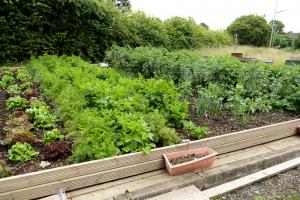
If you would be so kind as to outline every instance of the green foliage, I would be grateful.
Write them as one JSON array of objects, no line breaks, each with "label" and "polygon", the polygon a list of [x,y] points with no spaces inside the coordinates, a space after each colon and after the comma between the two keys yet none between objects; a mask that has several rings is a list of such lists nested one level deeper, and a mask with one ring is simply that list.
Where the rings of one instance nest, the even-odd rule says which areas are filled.
[{"label": "green foliage", "polygon": [[19,143],[19,142],[14,145],[8,150],[8,159],[15,162],[23,162],[32,160],[36,158],[39,154],[39,152],[35,151],[30,144],[26,143]]},{"label": "green foliage", "polygon": [[289,37],[288,35],[284,34],[279,34],[275,35],[273,46],[279,46],[281,48],[285,48],[291,46],[292,42],[292,41]]},{"label": "green foliage", "polygon": [[134,47],[145,45],[169,48],[169,49],[188,48],[197,48],[203,46],[219,46],[232,44],[231,37],[225,32],[212,31],[202,26],[198,26],[192,18],[186,19],[177,17],[164,21],[154,17],[145,15],[142,11],[134,12],[130,12],[130,2],[127,0],[68,0],[48,1],[44,0],[28,1],[14,1],[6,0],[1,3],[0,10],[1,14],[0,23],[0,38],[1,42],[0,61],[1,63],[21,61],[47,53],[57,55],[76,55],[93,62],[101,61],[104,55],[104,52],[114,44],[117,44],[121,46],[130,45]]},{"label": "green foliage", "polygon": [[[275,34],[280,33],[280,34],[284,33],[284,30],[285,26],[282,21],[276,20],[274,20],[274,30]],[[269,23],[272,28],[273,25],[273,21],[272,19]]]},{"label": "green foliage", "polygon": [[148,152],[153,147],[173,144],[181,142],[175,131],[176,126],[180,126],[180,122],[188,117],[188,106],[186,102],[180,100],[180,96],[177,92],[173,83],[165,80],[145,79],[141,77],[134,79],[122,77],[113,69],[96,68],[76,57],[43,56],[37,59],[32,60],[29,65],[34,74],[34,79],[39,82],[44,95],[54,103],[54,108],[60,119],[64,121],[68,132],[68,137],[73,143],[73,154],[71,158],[73,162],[80,162],[88,160],[98,159],[122,154],[140,151]]},{"label": "green foliage", "polygon": [[27,70],[21,69],[19,69],[16,74],[16,78],[21,81],[23,82],[26,81],[30,80],[32,78],[30,74]]},{"label": "green foliage", "polygon": [[32,87],[33,86],[32,82],[25,82],[20,85],[21,90],[24,90]]},{"label": "green foliage", "polygon": [[198,127],[191,121],[184,121],[182,122],[183,124],[183,130],[188,134],[193,137],[197,139],[200,139],[209,135],[210,133],[209,129],[206,127]]},{"label": "green foliage", "polygon": [[112,26],[114,19],[119,12],[112,2],[104,0],[81,0],[71,1],[67,0],[49,1],[42,0],[30,1],[9,1],[1,1],[0,12],[1,12],[0,25],[0,37],[1,43],[0,62],[14,61],[14,62],[28,59],[33,56],[37,56],[45,53],[56,54],[79,55],[87,59],[95,61],[101,59],[105,50],[114,42],[114,34]]},{"label": "green foliage", "polygon": [[264,46],[268,44],[271,32],[271,27],[267,22],[265,18],[260,16],[254,15],[248,15],[246,16],[242,16],[236,19],[227,29],[230,34],[234,37],[235,37],[236,33],[238,38],[238,43],[242,45]]},{"label": "green foliage", "polygon": [[187,18],[187,19],[179,17],[173,17],[164,22],[168,35],[169,39],[169,43],[168,48],[173,49],[185,49],[198,48],[204,46],[209,46],[228,45],[232,44],[232,40],[231,40],[230,36],[225,33],[218,32],[214,32],[202,26],[198,26],[193,18]]},{"label": "green foliage", "polygon": [[4,161],[1,160],[0,163],[0,179],[3,178],[4,178],[10,175],[10,171],[7,165]]},{"label": "green foliage", "polygon": [[15,80],[13,76],[11,75],[6,74],[2,76],[2,78],[1,82],[5,83],[6,84],[10,84],[14,83]]},{"label": "green foliage", "polygon": [[21,88],[16,84],[14,85],[12,85],[7,88],[6,92],[10,94],[16,94],[21,92]]},{"label": "green foliage", "polygon": [[27,104],[27,103],[26,99],[23,98],[19,96],[15,96],[17,97],[12,97],[7,100],[6,99],[5,107],[6,105],[6,109],[11,110],[21,110],[25,108],[26,108]]},{"label": "green foliage", "polygon": [[43,144],[48,144],[55,141],[59,141],[64,139],[64,135],[62,134],[61,133],[58,129],[52,129],[54,130],[47,131],[44,133],[43,140],[42,139]]},{"label": "green foliage", "polygon": [[32,101],[29,108],[27,110],[26,108],[26,113],[34,122],[34,126],[38,128],[47,129],[49,129],[55,127],[56,118],[51,114],[49,110],[47,105],[43,102],[41,101],[36,100]]},{"label": "green foliage", "polygon": [[203,88],[198,91],[198,97],[196,103],[196,112],[199,117],[203,117],[203,116],[219,114],[220,113],[222,108],[222,104],[224,97],[223,98],[225,92],[223,88],[216,84],[210,84],[206,87],[208,88]]},{"label": "green foliage", "polygon": [[159,78],[172,81],[178,85],[178,89],[186,99],[193,93],[198,95],[195,104],[195,110],[198,116],[214,115],[219,113],[225,108],[246,120],[248,113],[263,112],[268,112],[272,110],[300,110],[300,81],[299,68],[291,66],[280,65],[276,66],[257,63],[242,63],[233,58],[229,57],[202,58],[194,52],[190,51],[179,51],[171,52],[165,49],[159,48],[139,47],[134,49],[129,47],[125,48],[116,46],[106,53],[106,60],[113,68],[134,74],[140,74],[147,78]]},{"label": "green foliage", "polygon": [[294,45],[296,49],[300,49],[300,34],[298,34],[294,42]]},{"label": "green foliage", "polygon": [[0,81],[0,89],[4,89],[6,87],[6,83],[2,81]]}]

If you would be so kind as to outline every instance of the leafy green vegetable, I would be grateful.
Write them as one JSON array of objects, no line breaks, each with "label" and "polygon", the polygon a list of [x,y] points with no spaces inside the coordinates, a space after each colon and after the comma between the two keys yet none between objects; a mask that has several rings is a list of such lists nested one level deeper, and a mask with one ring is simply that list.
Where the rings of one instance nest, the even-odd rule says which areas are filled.
[{"label": "leafy green vegetable", "polygon": [[30,73],[26,70],[22,69],[18,69],[20,70],[17,70],[16,77],[18,80],[23,81],[27,81],[33,78],[31,77]]},{"label": "leafy green vegetable", "polygon": [[64,135],[62,134],[61,133],[58,129],[52,129],[54,130],[47,131],[44,133],[43,140],[42,139],[43,144],[48,144],[54,141],[59,141],[64,139]]},{"label": "leafy green vegetable", "polygon": [[37,100],[33,100],[35,101],[32,101],[29,108],[25,110],[27,111],[26,112],[30,118],[34,121],[34,126],[38,128],[47,129],[49,129],[55,127],[56,117],[53,116],[50,112],[47,105],[43,102]]},{"label": "leafy green vegetable", "polygon": [[30,144],[26,143],[19,143],[19,142],[14,145],[8,150],[8,159],[15,162],[23,162],[35,159],[39,154],[39,152],[35,151]]},{"label": "leafy green vegetable", "polygon": [[9,75],[5,74],[5,76],[4,74],[1,81],[4,83],[9,84],[15,83],[14,82],[15,80],[13,76],[11,75]]},{"label": "leafy green vegetable", "polygon": [[14,85],[12,85],[7,88],[6,92],[10,94],[16,94],[21,92],[21,88],[16,84]]},{"label": "leafy green vegetable", "polygon": [[17,97],[12,97],[7,100],[5,104],[6,105],[6,109],[11,110],[21,110],[25,108],[26,108],[27,104],[27,103],[26,99],[23,98],[19,96],[15,96]]}]

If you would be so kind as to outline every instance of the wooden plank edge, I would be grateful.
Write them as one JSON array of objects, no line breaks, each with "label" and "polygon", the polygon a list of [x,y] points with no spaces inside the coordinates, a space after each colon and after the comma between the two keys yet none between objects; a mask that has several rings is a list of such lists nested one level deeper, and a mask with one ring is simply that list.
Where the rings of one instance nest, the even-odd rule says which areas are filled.
[{"label": "wooden plank edge", "polygon": [[[222,140],[226,138],[229,144],[236,140],[238,137],[245,138],[250,138],[260,135],[266,135],[265,131],[269,128],[273,128],[278,129],[271,132],[266,131],[269,134],[275,134],[279,131],[279,132],[286,131],[290,131],[294,132],[293,128],[300,125],[300,119],[294,120],[280,123],[262,127],[214,137],[209,138],[205,139],[172,146],[154,149],[150,155],[147,155],[143,153],[136,153],[124,155],[121,156],[92,161],[56,168],[31,173],[27,174],[0,179],[0,193],[6,192],[11,191],[23,188],[25,187],[43,184],[47,182],[51,182],[56,181],[67,179],[78,176],[81,176],[93,173],[112,169],[116,169],[120,167],[127,166],[144,162],[148,162],[152,160],[161,158],[162,154],[170,152],[179,151],[195,148],[207,146],[212,146],[218,144],[222,144]],[[252,134],[257,132],[258,129],[260,134]]]},{"label": "wooden plank edge", "polygon": [[[0,194],[0,199],[21,199],[25,197],[30,199],[31,198],[37,198],[57,193],[60,188],[66,191],[72,190],[106,182],[139,174],[144,173],[158,169],[161,169],[165,167],[163,158],[161,159],[140,164],[134,165],[97,173],[81,176],[74,178],[54,182],[37,186],[25,188]],[[262,136],[252,139],[244,140],[237,143],[236,142],[231,145],[227,145],[229,144],[214,147],[217,151],[224,152],[228,152],[233,151],[236,149],[241,149],[258,144],[258,143],[272,141],[275,139],[290,135],[292,133],[281,133],[279,134],[275,134],[271,139],[269,135]]]}]

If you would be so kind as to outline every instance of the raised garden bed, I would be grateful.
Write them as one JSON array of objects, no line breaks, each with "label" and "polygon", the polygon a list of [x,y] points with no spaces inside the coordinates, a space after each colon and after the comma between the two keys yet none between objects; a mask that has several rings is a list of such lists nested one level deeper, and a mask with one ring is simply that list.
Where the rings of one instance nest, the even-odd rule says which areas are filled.
[{"label": "raised garden bed", "polygon": [[143,153],[135,153],[116,157],[76,164],[59,168],[51,169],[19,176],[5,178],[0,180],[0,199],[17,199],[36,198],[49,195],[54,194],[60,189],[67,191],[85,187],[92,185],[119,179],[160,169],[165,168],[163,154],[191,149],[199,148],[207,146],[216,150],[219,154],[223,154],[229,152],[269,142],[294,135],[296,132],[296,127],[300,124],[300,119],[282,123],[254,129],[201,140],[173,146],[155,149],[148,155]]}]

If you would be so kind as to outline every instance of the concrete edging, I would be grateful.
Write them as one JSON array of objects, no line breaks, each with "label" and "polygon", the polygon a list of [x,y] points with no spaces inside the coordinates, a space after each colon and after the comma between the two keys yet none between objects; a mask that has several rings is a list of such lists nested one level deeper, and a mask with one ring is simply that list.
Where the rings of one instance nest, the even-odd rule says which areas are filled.
[{"label": "concrete edging", "polygon": [[195,185],[199,188],[209,188],[225,183],[270,167],[287,161],[295,158],[300,156],[300,145],[296,145],[284,149],[273,152],[268,153],[251,158],[246,159],[239,161],[201,172],[196,172],[187,174],[180,176],[176,179],[152,186],[141,189],[142,190],[132,191],[128,194],[124,194],[113,197],[113,199],[118,200],[128,200],[128,195],[133,199],[137,200],[141,200],[149,198],[173,191],[179,189],[192,185]]}]

